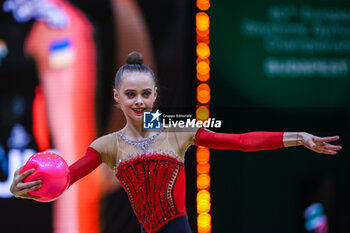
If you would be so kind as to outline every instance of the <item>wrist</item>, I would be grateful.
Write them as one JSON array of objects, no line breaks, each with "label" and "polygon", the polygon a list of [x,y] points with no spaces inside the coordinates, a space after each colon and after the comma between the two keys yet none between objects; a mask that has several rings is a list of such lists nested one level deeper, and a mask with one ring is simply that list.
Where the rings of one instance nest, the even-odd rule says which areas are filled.
[{"label": "wrist", "polygon": [[304,145],[305,132],[285,132],[283,136],[283,142],[285,147],[296,146]]},{"label": "wrist", "polygon": [[297,132],[297,137],[295,146],[297,146],[304,145],[305,137],[306,137],[306,133],[304,132]]}]

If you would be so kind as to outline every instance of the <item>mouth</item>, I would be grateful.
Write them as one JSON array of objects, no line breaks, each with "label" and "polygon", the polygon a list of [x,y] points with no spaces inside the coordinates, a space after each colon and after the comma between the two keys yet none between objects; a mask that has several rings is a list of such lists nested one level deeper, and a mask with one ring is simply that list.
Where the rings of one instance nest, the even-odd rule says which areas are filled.
[{"label": "mouth", "polygon": [[145,108],[132,108],[133,111],[137,114],[142,114],[145,110]]}]

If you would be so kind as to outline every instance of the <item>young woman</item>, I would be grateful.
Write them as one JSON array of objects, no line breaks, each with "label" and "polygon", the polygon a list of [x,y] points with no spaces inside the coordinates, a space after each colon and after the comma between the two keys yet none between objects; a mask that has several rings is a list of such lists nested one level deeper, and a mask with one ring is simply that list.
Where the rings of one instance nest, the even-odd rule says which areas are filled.
[{"label": "young woman", "polygon": [[[291,146],[302,145],[318,153],[335,154],[341,147],[326,143],[338,139],[338,136],[321,138],[305,132],[254,132],[242,134],[235,134],[215,133],[203,128],[189,132],[168,128],[157,131],[145,131],[142,126],[143,111],[151,111],[157,96],[157,84],[154,74],[147,66],[143,65],[143,58],[141,54],[134,52],[127,57],[127,63],[118,70],[115,80],[114,99],[119,104],[127,119],[125,127],[121,130],[101,137],[94,141],[88,148],[85,156],[70,166],[70,185],[91,172],[103,162],[107,164],[115,173],[128,195],[132,206],[141,224],[142,232],[186,233],[191,232],[187,219],[185,207],[185,187],[184,158],[187,148],[192,145],[202,146],[219,149],[233,149],[247,151],[274,149]],[[40,187],[40,180],[23,184],[23,179],[30,174],[31,170],[21,173],[19,169],[15,175],[14,181],[10,191],[17,197],[35,199],[27,193]]]}]

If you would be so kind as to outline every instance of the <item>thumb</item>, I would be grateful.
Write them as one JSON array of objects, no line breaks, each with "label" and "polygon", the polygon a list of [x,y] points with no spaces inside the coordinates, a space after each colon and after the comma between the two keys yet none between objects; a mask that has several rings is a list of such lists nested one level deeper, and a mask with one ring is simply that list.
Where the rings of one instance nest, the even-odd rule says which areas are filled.
[{"label": "thumb", "polygon": [[317,145],[312,141],[311,140],[309,145],[311,149],[316,149]]}]

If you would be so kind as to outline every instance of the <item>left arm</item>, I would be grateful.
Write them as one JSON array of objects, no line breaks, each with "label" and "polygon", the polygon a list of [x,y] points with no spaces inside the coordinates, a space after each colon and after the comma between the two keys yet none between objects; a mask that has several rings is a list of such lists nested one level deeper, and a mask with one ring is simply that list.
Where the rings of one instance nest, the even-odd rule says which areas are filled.
[{"label": "left arm", "polygon": [[340,150],[342,147],[329,144],[326,142],[334,141],[340,138],[338,136],[330,137],[319,137],[303,132],[252,132],[240,134],[216,133],[208,130],[204,128],[200,128],[195,135],[194,140],[195,145],[216,149],[230,149],[246,151],[252,151],[267,150],[293,146],[303,145],[311,150],[319,153],[332,154],[336,154],[336,150]]}]

